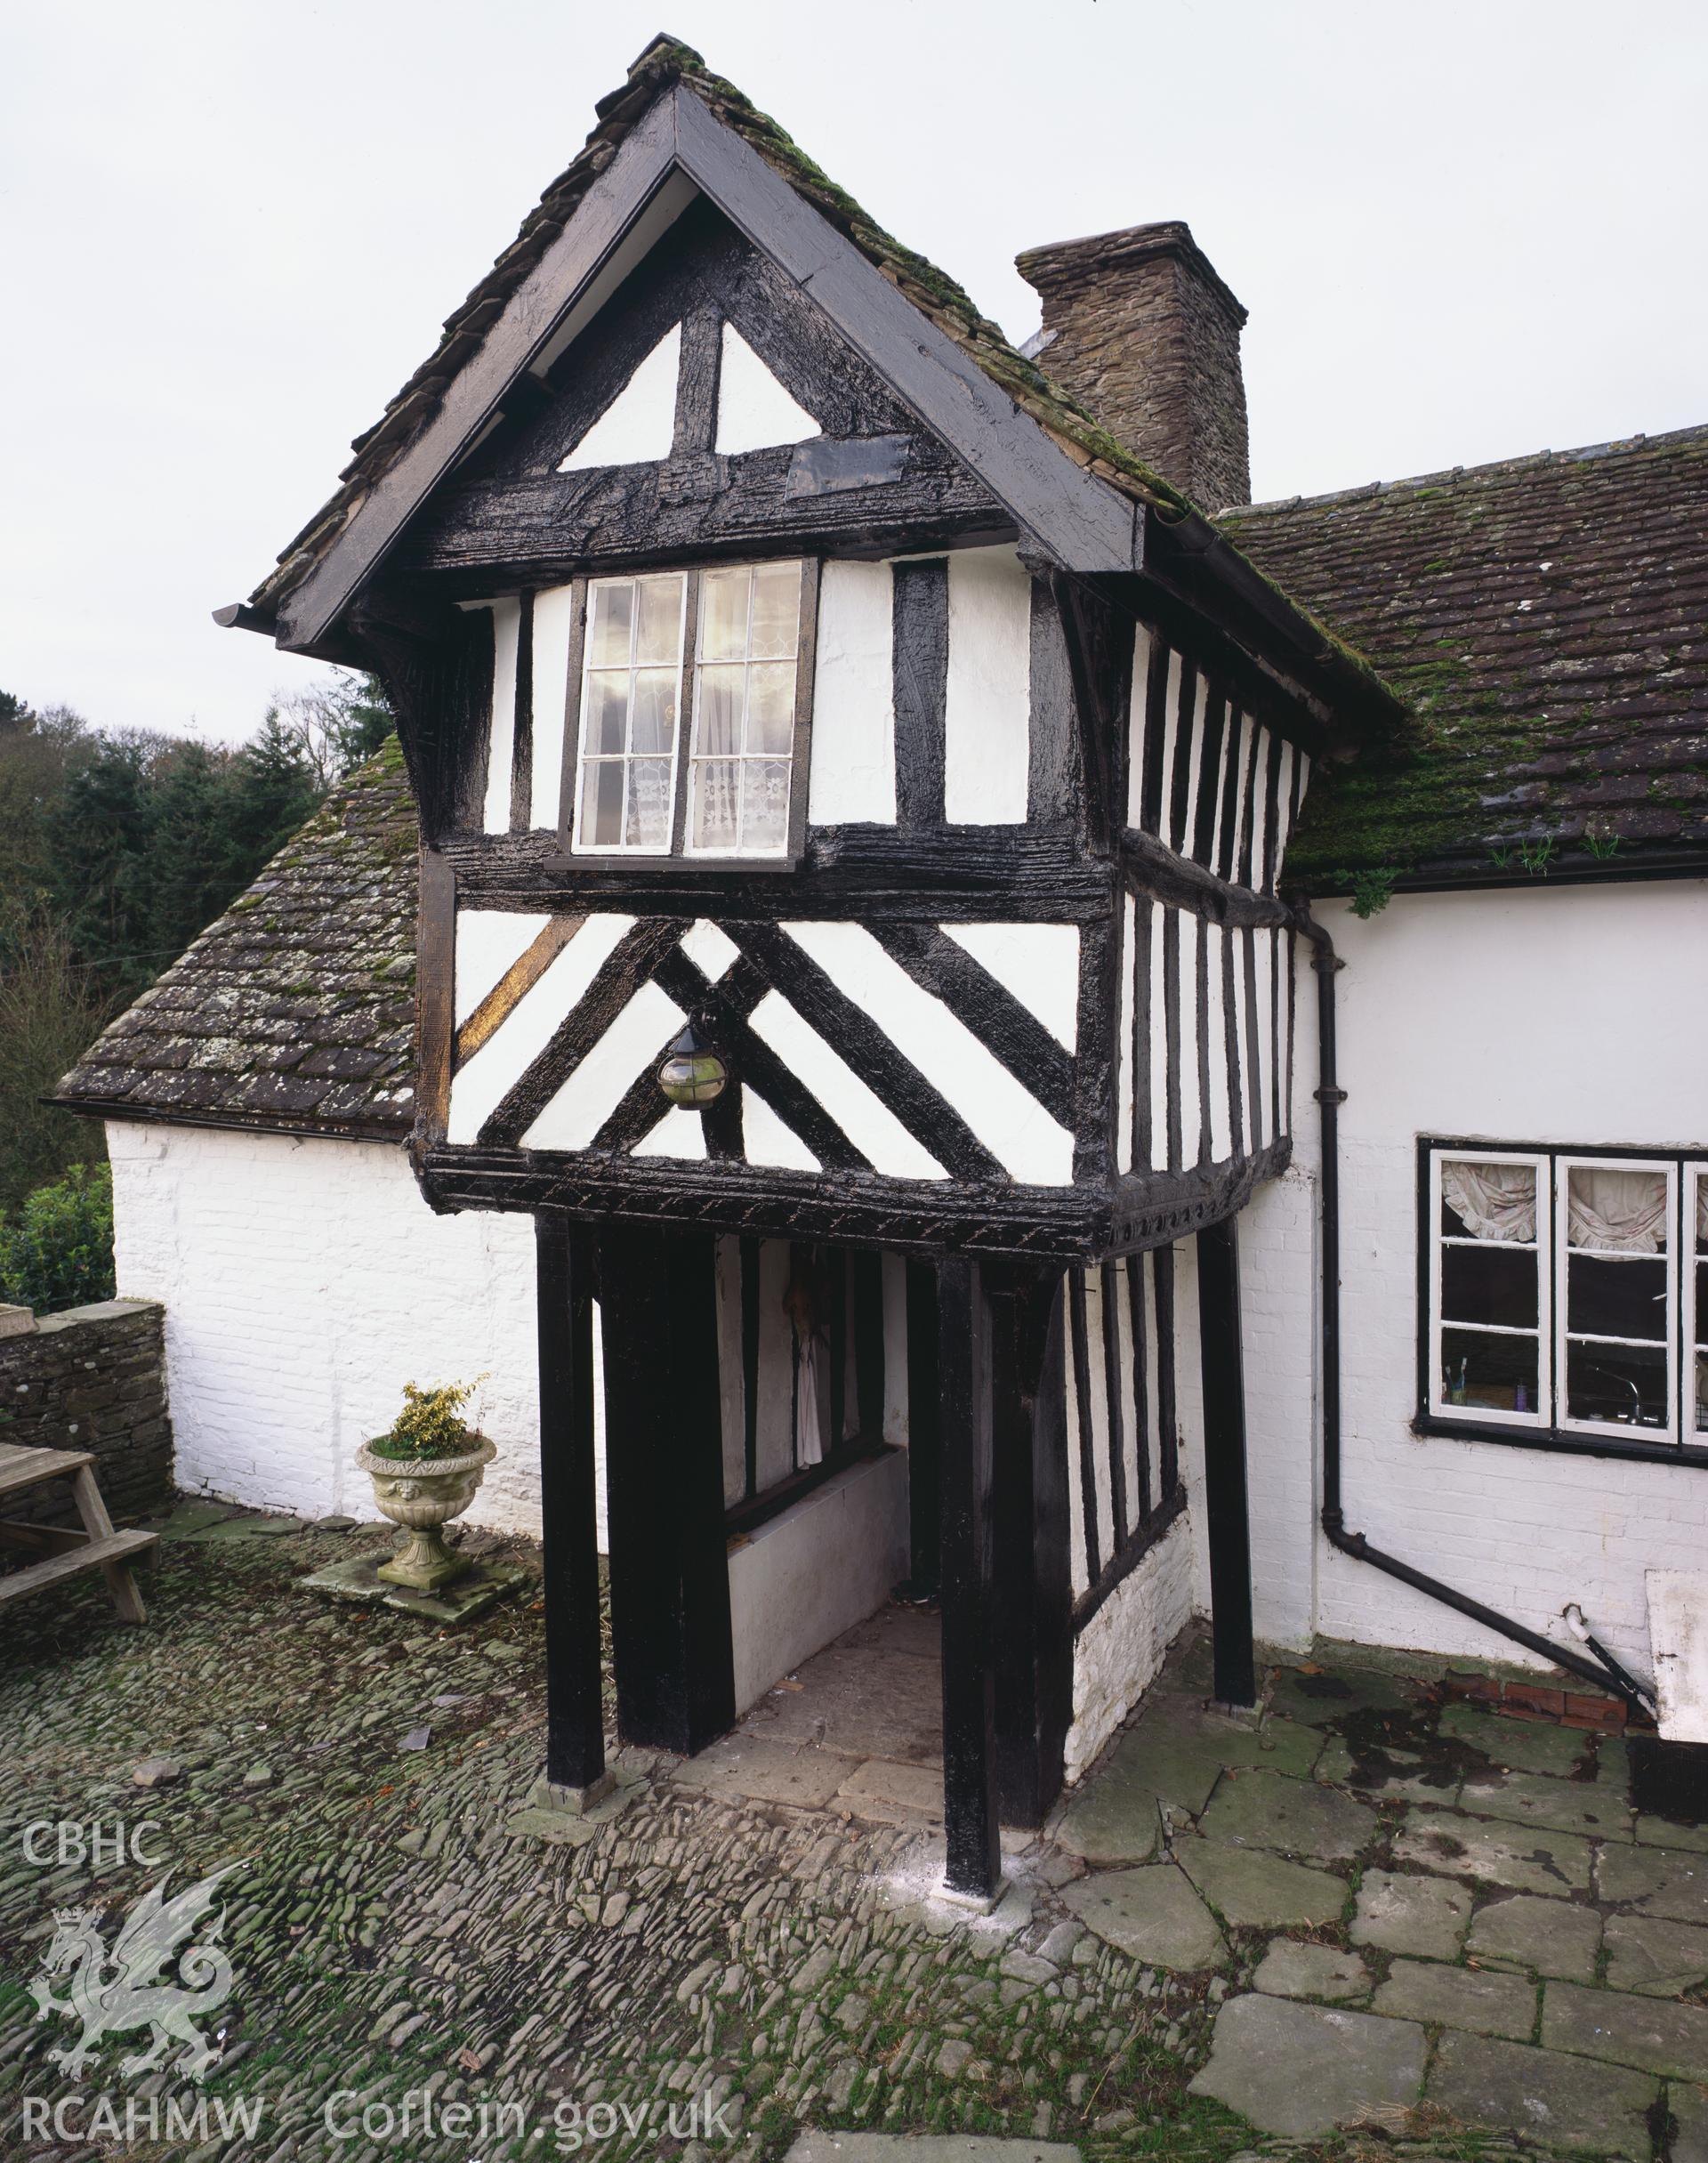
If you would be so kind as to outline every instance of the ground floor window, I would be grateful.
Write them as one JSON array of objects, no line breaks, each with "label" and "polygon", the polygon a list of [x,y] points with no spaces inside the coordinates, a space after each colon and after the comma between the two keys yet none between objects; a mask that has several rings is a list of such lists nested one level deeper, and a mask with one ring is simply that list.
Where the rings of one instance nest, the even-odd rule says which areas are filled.
[{"label": "ground floor window", "polygon": [[1708,1435],[1708,1158],[1668,1154],[1593,1153],[1558,1147],[1494,1148],[1429,1143],[1422,1149],[1421,1412],[1425,1418],[1503,1431],[1633,1441],[1664,1446],[1700,1445]]}]

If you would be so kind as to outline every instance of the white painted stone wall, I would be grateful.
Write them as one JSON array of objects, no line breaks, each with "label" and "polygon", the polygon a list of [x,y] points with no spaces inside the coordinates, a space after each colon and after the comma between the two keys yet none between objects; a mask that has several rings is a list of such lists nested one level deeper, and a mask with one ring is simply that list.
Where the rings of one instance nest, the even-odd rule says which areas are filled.
[{"label": "white painted stone wall", "polygon": [[391,1422],[406,1379],[426,1384],[488,1375],[479,1400],[479,1423],[500,1449],[466,1521],[495,1529],[539,1536],[538,1460],[533,1230],[526,1216],[433,1215],[421,1199],[402,1149],[389,1145],[113,1121],[107,1129],[114,1174],[118,1285],[126,1295],[160,1299],[166,1308],[166,1360],[180,1487],[268,1508],[375,1517],[368,1481],[352,1463],[356,1448]]},{"label": "white painted stone wall", "polygon": [[898,1449],[850,1467],[747,1536],[729,1552],[729,1569],[736,1702],[738,1714],[756,1703],[778,1679],[886,1602],[891,1589],[907,1576],[909,1564],[908,1457]]},{"label": "white painted stone wall", "polygon": [[1070,1785],[1082,1777],[1161,1667],[1169,1647],[1193,1613],[1194,1557],[1190,1518],[1181,1517],[1099,1609],[1075,1641],[1074,1718],[1065,1743],[1065,1774]]},{"label": "white painted stone wall", "polygon": [[[1708,1147],[1708,1003],[1701,996],[1702,958],[1708,950],[1708,884],[1667,883],[1400,897],[1366,923],[1339,903],[1318,909],[1348,965],[1337,979],[1341,1113],[1343,1484],[1347,1524],[1409,1562],[1563,1642],[1560,1609],[1577,1601],[1599,1636],[1641,1675],[1650,1673],[1643,1571],[1699,1566],[1708,1542],[1708,1476],[1697,1469],[1413,1435],[1416,1388],[1416,1142],[1420,1136],[1664,1149]],[[1302,1426],[1300,1373],[1275,1387],[1277,1362],[1299,1368],[1315,1295],[1297,1199],[1317,1171],[1315,982],[1301,947],[1295,1176],[1255,1201],[1243,1221],[1254,1529],[1260,1614],[1289,1643],[1309,1615],[1323,1635],[1481,1659],[1526,1661],[1522,1649],[1312,1538],[1296,1474],[1315,1449]]]}]

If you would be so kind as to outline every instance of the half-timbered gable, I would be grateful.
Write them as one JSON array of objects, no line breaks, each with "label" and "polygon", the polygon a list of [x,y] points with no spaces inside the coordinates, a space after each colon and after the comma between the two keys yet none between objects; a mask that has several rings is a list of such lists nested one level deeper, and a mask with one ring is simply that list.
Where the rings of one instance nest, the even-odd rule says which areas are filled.
[{"label": "half-timbered gable", "polygon": [[[906,1571],[942,1593],[950,1877],[976,1891],[996,1869],[995,1804],[1031,1824],[1119,1718],[1180,1618],[1188,1458],[1223,1468],[1206,1488],[1224,1697],[1250,1695],[1249,1593],[1238,1602],[1244,1510],[1232,1213],[1288,1160],[1295,921],[1278,884],[1311,768],[1393,725],[1399,709],[1366,666],[1258,576],[1182,495],[1018,353],[947,279],[891,241],[688,49],[657,40],[588,145],[356,457],[344,488],[248,604],[222,615],[293,650],[376,666],[391,687],[422,818],[415,1166],[434,1208],[532,1214],[539,1255],[543,1513],[579,1594],[555,1594],[552,1780],[587,1789],[602,1767],[596,1647],[587,1627],[595,1419],[605,1433],[618,1719],[632,1739],[691,1751]],[[839,1519],[801,1512],[839,1480]],[[605,1388],[594,1411],[595,1307]]]}]

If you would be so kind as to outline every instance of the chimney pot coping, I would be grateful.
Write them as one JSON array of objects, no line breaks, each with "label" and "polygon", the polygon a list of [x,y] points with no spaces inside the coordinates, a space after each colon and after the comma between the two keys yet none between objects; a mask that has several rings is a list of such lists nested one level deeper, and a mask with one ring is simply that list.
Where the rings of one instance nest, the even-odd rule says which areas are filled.
[{"label": "chimney pot coping", "polygon": [[1096,274],[1164,255],[1178,257],[1219,300],[1242,329],[1248,319],[1248,312],[1196,242],[1186,221],[1156,222],[1108,232],[1042,245],[1017,254],[1014,263],[1020,275],[1042,295],[1051,286],[1076,284]]}]

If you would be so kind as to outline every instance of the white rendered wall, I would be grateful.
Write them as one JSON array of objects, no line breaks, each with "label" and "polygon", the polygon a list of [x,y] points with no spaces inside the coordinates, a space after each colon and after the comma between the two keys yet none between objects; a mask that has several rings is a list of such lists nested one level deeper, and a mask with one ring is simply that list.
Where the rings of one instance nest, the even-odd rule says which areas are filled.
[{"label": "white rendered wall", "polygon": [[[1708,1147],[1708,1003],[1699,994],[1708,938],[1708,884],[1670,882],[1399,898],[1366,923],[1339,903],[1318,909],[1348,966],[1337,977],[1341,1113],[1343,1487],[1347,1525],[1408,1562],[1562,1642],[1561,1607],[1575,1601],[1609,1648],[1645,1676],[1650,1670],[1643,1571],[1699,1566],[1708,1542],[1708,1476],[1697,1469],[1413,1435],[1416,1392],[1416,1141],[1422,1135],[1523,1142],[1668,1149]],[[1301,1364],[1304,1338],[1315,1339],[1314,1290],[1297,1207],[1270,1189],[1243,1216],[1250,1456],[1260,1615],[1287,1642],[1308,1611],[1323,1635],[1481,1659],[1527,1661],[1523,1649],[1308,1536],[1294,1489],[1316,1445],[1301,1426],[1298,1375],[1277,1391],[1271,1363]],[[1297,1152],[1302,1178],[1317,1174],[1315,982],[1301,940]],[[1279,1505],[1259,1499],[1259,1480],[1285,1489]]]},{"label": "white rendered wall", "polygon": [[536,1352],[532,1226],[528,1217],[478,1214],[436,1217],[421,1199],[403,1149],[391,1145],[114,1122],[107,1129],[113,1171],[118,1283],[129,1293],[165,1303],[166,1360],[180,1487],[294,1513],[375,1517],[368,1480],[352,1463],[357,1447],[391,1423],[405,1379],[428,1384],[488,1375],[478,1403],[480,1426],[500,1448],[466,1521],[539,1537]]},{"label": "white rendered wall", "polygon": [[786,1674],[882,1606],[909,1570],[908,1457],[897,1449],[835,1474],[795,1505],[741,1539],[729,1552],[729,1570],[737,1711],[745,1712]]},{"label": "white rendered wall", "polygon": [[1194,1561],[1189,1521],[1182,1516],[1104,1602],[1075,1640],[1072,1721],[1064,1747],[1065,1778],[1070,1785],[1081,1778],[1162,1667],[1168,1649],[1194,1611]]}]

